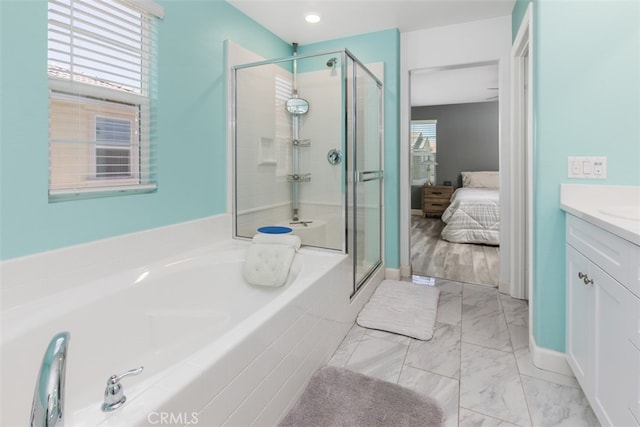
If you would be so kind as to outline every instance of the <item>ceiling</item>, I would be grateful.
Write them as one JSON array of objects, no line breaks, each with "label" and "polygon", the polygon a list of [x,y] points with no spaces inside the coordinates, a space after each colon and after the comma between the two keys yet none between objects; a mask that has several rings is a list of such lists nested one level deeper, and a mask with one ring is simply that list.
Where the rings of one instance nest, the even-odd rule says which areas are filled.
[{"label": "ceiling", "polygon": [[[418,30],[510,15],[515,0],[227,0],[230,4],[284,40],[290,43],[296,42],[302,45],[388,29],[397,28],[402,32]],[[498,86],[497,66],[484,64],[478,67],[459,69],[433,69],[412,72],[412,105],[434,105],[467,102],[482,102],[497,94],[497,90],[487,89]],[[322,17],[318,24],[308,24],[304,18],[311,11]]]},{"label": "ceiling", "polygon": [[[510,15],[516,0],[226,0],[232,5],[284,40],[290,43],[296,42],[302,45],[387,29],[396,28],[404,32]],[[303,19],[308,12],[315,12],[322,18],[318,24],[309,24]]]},{"label": "ceiling", "polygon": [[498,66],[495,62],[487,64],[478,64],[469,66],[415,70],[411,72],[411,106],[423,106],[497,101],[498,91]]}]

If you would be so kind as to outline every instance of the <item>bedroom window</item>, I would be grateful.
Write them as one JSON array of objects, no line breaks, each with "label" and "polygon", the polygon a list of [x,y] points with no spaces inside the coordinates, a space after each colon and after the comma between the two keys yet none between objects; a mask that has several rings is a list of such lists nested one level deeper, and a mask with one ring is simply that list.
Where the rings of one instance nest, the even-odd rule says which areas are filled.
[{"label": "bedroom window", "polygon": [[132,161],[136,154],[135,150],[131,150],[132,142],[135,136],[132,130],[133,121],[125,119],[108,117],[95,117],[96,145],[95,159],[96,167],[96,178],[110,179],[115,178],[130,178],[133,174],[133,166]]},{"label": "bedroom window", "polygon": [[411,167],[412,185],[436,184],[436,170],[437,164],[436,159],[437,149],[437,142],[436,138],[437,130],[437,120],[411,120],[411,127],[410,143],[411,155]]},{"label": "bedroom window", "polygon": [[153,100],[155,96],[156,40],[155,22],[164,13],[161,7],[152,2],[132,2],[116,0],[48,0],[48,59],[47,70],[49,85],[49,200],[54,201],[78,198],[154,191],[157,187],[155,180]]}]

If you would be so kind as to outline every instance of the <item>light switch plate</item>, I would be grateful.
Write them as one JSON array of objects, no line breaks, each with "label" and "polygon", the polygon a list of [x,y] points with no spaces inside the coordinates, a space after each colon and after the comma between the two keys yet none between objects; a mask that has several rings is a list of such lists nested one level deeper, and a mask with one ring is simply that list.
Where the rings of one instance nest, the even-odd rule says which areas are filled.
[{"label": "light switch plate", "polygon": [[607,176],[607,157],[580,157],[568,156],[568,178],[597,179],[605,179]]}]

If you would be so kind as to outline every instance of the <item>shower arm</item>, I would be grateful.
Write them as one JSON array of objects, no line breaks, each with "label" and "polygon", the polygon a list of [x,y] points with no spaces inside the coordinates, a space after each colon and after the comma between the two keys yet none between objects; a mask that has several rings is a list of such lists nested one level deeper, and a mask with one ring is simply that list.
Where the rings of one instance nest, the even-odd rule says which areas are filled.
[{"label": "shower arm", "polygon": [[297,57],[298,43],[293,42],[295,43],[292,43],[293,55],[294,59],[293,60],[293,88],[292,86],[293,97],[296,98],[298,97],[297,84],[297,59],[295,59],[296,55]]}]

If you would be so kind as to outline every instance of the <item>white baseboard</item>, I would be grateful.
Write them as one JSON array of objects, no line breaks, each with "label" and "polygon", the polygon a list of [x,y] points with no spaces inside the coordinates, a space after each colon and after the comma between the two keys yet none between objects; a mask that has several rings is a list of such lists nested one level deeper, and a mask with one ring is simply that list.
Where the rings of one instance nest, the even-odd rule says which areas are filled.
[{"label": "white baseboard", "polygon": [[535,367],[567,376],[573,377],[574,375],[566,359],[565,353],[538,346],[537,345],[532,334],[529,334],[529,348],[532,361]]},{"label": "white baseboard", "polygon": [[507,282],[500,280],[499,283],[498,289],[500,293],[507,294],[508,296],[511,292],[511,286],[509,282]]},{"label": "white baseboard", "polygon": [[411,265],[405,265],[400,267],[400,276],[403,278],[410,278],[412,274],[412,270]]},{"label": "white baseboard", "polygon": [[386,268],[385,271],[385,279],[396,280],[400,280],[401,276],[401,271],[400,269],[390,268]]},{"label": "white baseboard", "polygon": [[411,209],[411,215],[423,215],[423,211],[418,209]]}]

